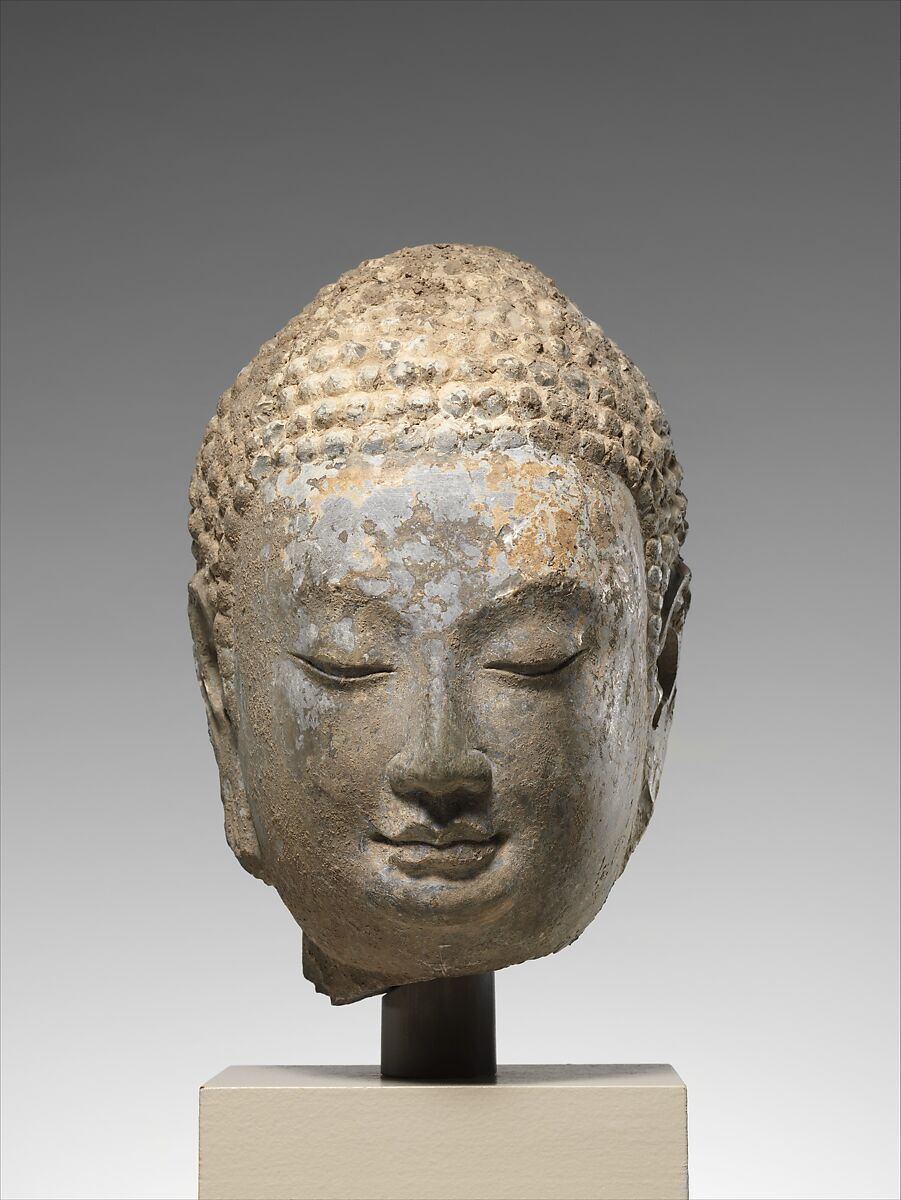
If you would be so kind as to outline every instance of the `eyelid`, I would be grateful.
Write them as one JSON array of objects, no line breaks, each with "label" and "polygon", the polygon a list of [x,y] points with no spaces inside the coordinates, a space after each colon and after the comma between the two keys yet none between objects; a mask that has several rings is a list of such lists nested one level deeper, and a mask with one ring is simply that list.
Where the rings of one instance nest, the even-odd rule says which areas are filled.
[{"label": "eyelid", "polygon": [[484,664],[484,669],[524,677],[541,677],[556,674],[562,672],[587,650],[587,647],[581,647],[563,659],[533,663],[519,663],[503,661],[493,661]]},{"label": "eyelid", "polygon": [[395,672],[395,667],[378,664],[344,664],[333,661],[314,658],[292,652],[290,656],[316,674],[333,681],[350,682],[369,679],[375,676],[385,675]]}]

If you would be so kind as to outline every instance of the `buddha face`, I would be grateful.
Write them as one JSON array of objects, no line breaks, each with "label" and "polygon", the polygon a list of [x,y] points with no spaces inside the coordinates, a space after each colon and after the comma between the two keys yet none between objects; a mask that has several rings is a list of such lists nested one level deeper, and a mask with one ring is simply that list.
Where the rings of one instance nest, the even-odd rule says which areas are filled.
[{"label": "buddha face", "polygon": [[646,640],[647,610],[642,538],[632,496],[616,476],[524,447],[474,454],[355,456],[337,468],[306,464],[261,485],[234,571],[235,705],[230,731],[264,874],[302,927],[320,975],[353,973],[358,994],[421,979],[491,970],[559,949],[577,937],[597,913],[629,854],[650,726]]}]

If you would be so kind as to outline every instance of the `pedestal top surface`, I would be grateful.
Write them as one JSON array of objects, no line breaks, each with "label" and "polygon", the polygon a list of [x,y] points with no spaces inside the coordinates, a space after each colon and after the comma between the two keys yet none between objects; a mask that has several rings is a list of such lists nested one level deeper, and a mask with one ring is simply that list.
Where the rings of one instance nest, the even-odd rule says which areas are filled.
[{"label": "pedestal top surface", "polygon": [[497,1080],[472,1083],[456,1081],[415,1081],[382,1079],[377,1065],[230,1066],[202,1085],[206,1089],[362,1088],[461,1087],[469,1088],[542,1087],[578,1088],[589,1087],[685,1088],[684,1083],[672,1067],[666,1064],[592,1065],[587,1064],[565,1065],[499,1065]]}]

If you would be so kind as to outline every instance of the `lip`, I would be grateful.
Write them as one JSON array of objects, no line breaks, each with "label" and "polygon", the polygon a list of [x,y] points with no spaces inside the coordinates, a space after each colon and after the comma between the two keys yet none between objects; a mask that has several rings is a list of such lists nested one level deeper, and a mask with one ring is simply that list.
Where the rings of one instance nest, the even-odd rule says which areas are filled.
[{"label": "lip", "polygon": [[414,878],[421,878],[432,875],[448,879],[463,879],[471,877],[486,869],[494,859],[502,840],[499,836],[485,837],[463,837],[450,831],[443,831],[427,837],[417,836],[418,830],[405,830],[400,836],[393,838],[378,836],[372,840],[385,846],[389,865]]}]

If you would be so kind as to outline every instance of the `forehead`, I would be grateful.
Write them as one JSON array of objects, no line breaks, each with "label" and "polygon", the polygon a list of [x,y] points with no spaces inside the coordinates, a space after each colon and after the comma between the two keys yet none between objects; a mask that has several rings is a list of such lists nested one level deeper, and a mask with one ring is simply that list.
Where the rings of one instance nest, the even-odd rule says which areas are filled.
[{"label": "forehead", "polygon": [[399,608],[431,596],[438,608],[454,594],[454,608],[528,585],[578,584],[590,586],[612,573],[633,578],[643,559],[640,533],[632,496],[618,479],[596,468],[589,476],[571,460],[528,448],[450,456],[397,454],[371,458],[359,454],[338,467],[306,464],[295,471],[284,471],[268,486],[266,499],[270,527],[282,528],[270,564],[297,593],[340,589],[379,597]]}]

